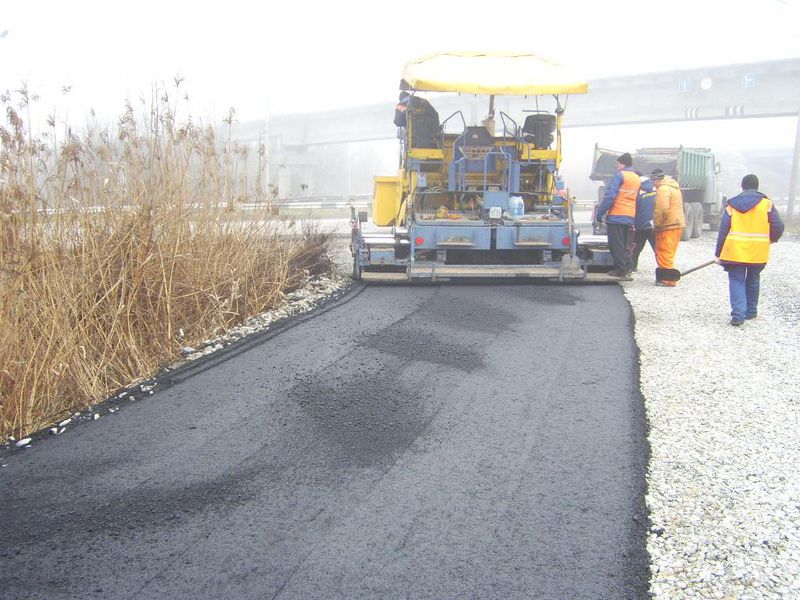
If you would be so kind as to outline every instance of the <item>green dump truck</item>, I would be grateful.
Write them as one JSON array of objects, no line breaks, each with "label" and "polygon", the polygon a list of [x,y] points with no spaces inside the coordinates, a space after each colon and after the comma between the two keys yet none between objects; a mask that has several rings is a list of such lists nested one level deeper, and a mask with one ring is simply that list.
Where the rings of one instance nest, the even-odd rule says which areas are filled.
[{"label": "green dump truck", "polygon": [[[661,148],[639,148],[632,156],[634,170],[648,176],[653,169],[660,168],[678,182],[683,194],[686,225],[681,240],[699,237],[702,231],[704,222],[708,224],[711,231],[717,231],[719,227],[722,199],[718,190],[717,179],[720,167],[710,149],[681,147]],[[600,148],[596,143],[590,180],[603,182],[598,191],[598,202],[602,200],[607,185],[616,171],[615,166],[616,159],[622,152]]]}]

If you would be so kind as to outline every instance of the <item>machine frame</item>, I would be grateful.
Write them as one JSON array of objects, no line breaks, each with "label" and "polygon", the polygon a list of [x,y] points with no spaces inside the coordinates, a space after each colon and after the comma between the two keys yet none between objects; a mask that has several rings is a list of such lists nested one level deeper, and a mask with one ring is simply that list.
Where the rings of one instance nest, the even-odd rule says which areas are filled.
[{"label": "machine frame", "polygon": [[[407,64],[400,87],[404,91],[406,124],[399,132],[401,157],[396,177],[376,176],[372,219],[375,224],[392,230],[368,233],[362,229],[367,215],[352,213],[353,274],[356,279],[395,281],[422,279],[435,280],[466,277],[541,278],[562,281],[613,280],[607,275],[593,271],[611,267],[607,248],[579,243],[580,231],[574,226],[573,201],[557,183],[561,158],[561,125],[568,93],[585,93],[589,86],[553,63],[533,54],[431,54]],[[479,124],[469,125],[461,109],[442,119],[419,92],[447,92],[488,96],[488,115]],[[503,111],[495,112],[495,97],[518,94],[530,98],[532,107],[522,124]],[[538,110],[545,97],[556,100],[553,111]]]}]

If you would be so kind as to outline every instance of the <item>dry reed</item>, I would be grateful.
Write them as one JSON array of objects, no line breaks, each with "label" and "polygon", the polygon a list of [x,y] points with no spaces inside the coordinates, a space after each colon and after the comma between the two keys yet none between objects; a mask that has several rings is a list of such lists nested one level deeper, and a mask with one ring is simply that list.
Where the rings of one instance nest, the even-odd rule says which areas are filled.
[{"label": "dry reed", "polygon": [[[183,346],[195,344],[281,302],[284,293],[301,285],[309,274],[326,268],[327,237],[306,226],[290,228],[273,217],[262,183],[265,160],[263,143],[253,154],[230,140],[233,111],[226,120],[228,135],[219,142],[213,131],[187,118],[178,123],[178,105],[161,86],[137,115],[130,104],[114,127],[102,127],[93,118],[81,136],[50,118],[46,130],[35,136],[27,123],[32,100],[26,88],[2,95],[6,124],[0,127],[0,441],[33,432],[78,409],[102,400],[118,389],[148,377],[179,355]],[[241,211],[244,202],[258,204],[256,210]]]}]

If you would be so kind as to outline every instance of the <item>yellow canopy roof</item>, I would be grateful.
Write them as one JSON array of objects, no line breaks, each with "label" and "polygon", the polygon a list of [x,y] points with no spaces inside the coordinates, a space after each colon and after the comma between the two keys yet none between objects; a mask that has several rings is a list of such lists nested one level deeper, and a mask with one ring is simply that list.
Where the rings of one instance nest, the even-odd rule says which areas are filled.
[{"label": "yellow canopy roof", "polygon": [[570,72],[564,67],[534,54],[516,53],[475,53],[449,52],[430,55],[407,62],[402,78],[412,90],[425,91],[456,92],[475,94],[504,95],[578,94],[588,92],[588,83]]}]

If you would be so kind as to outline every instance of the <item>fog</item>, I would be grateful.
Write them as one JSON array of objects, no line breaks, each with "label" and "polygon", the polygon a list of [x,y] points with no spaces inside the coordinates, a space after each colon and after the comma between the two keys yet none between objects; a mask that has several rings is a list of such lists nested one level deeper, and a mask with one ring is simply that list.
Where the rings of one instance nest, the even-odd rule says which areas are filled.
[{"label": "fog", "polygon": [[256,4],[240,0],[221,3],[203,0],[190,4],[140,0],[134,4],[112,0],[30,0],[3,3],[0,20],[0,70],[0,89],[14,89],[24,80],[41,98],[42,110],[81,120],[93,109],[102,118],[114,119],[122,111],[125,100],[149,96],[153,83],[170,83],[176,74],[185,79],[183,90],[189,94],[193,115],[219,121],[234,106],[241,121],[260,119],[275,114],[318,111],[394,100],[403,65],[411,58],[445,50],[532,51],[573,68],[590,80],[609,76],[768,60],[800,56],[800,37],[796,34],[800,15],[799,0],[641,0],[629,4],[592,3],[581,0],[511,0],[496,6],[481,0],[429,2],[422,7],[370,0],[340,0],[334,3],[315,0]]},{"label": "fog", "polygon": [[[0,19],[0,92],[25,86],[40,99],[26,116],[34,129],[52,114],[58,124],[79,130],[92,113],[99,120],[114,123],[127,103],[151,98],[153,86],[169,90],[175,77],[185,80],[175,98],[187,98],[180,112],[218,125],[234,106],[238,122],[265,121],[275,115],[316,112],[386,102],[388,122],[403,66],[408,59],[444,50],[531,51],[572,67],[590,81],[605,77],[800,57],[800,0],[674,0],[670,2],[643,0],[625,5],[567,0],[556,2],[510,0],[498,6],[478,0],[443,1],[419,6],[361,0],[311,1],[255,4],[237,0],[221,3],[202,1],[189,5],[142,0],[133,5],[111,0],[5,2]],[[577,196],[592,196],[594,189],[588,178],[594,144],[627,151],[646,146],[703,146],[718,153],[725,185],[733,187],[743,170],[759,170],[770,193],[786,196],[787,156],[794,144],[794,119],[737,120],[733,121],[564,129],[563,173]],[[314,184],[311,193],[370,193],[373,174],[393,174],[397,164],[397,142],[391,141],[316,149],[326,166],[327,179]]]}]

